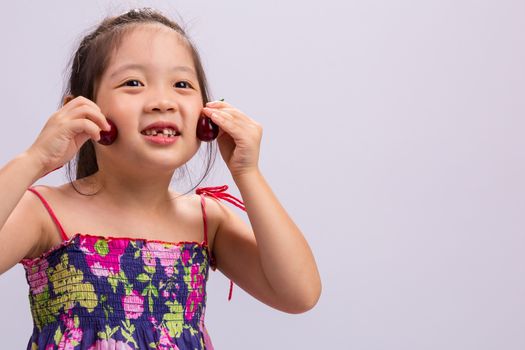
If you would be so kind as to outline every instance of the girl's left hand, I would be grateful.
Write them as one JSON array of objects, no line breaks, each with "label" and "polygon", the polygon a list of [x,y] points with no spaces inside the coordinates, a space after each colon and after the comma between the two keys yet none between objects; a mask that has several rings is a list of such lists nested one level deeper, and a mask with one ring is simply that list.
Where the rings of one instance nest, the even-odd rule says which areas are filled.
[{"label": "girl's left hand", "polygon": [[262,138],[262,126],[258,123],[240,111],[224,101],[215,101],[207,103],[203,110],[206,116],[210,117],[220,128],[217,140],[222,157],[226,163],[233,177],[258,169],[258,163],[260,147],[260,143]]}]

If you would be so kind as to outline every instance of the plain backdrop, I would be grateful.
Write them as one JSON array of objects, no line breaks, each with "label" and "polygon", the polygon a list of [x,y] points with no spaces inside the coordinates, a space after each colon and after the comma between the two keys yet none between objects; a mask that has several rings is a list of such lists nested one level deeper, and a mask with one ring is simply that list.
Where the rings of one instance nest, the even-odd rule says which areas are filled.
[{"label": "plain backdrop", "polygon": [[[224,98],[264,126],[259,167],[280,200],[305,235],[315,255],[323,281],[323,293],[315,309],[295,316],[271,309],[236,287],[231,303],[227,301],[228,281],[220,272],[211,272],[208,287],[207,325],[216,349],[346,349],[525,350],[525,139],[525,1],[475,1],[457,0],[285,1],[24,1],[4,3],[0,25],[1,164],[29,148],[58,104],[65,82],[65,67],[79,40],[105,16],[116,15],[134,7],[151,6],[183,24],[202,55],[213,98]],[[26,347],[32,328],[24,270],[19,264],[0,277],[0,348],[21,349]],[[205,185],[230,185],[230,194],[240,195],[218,153],[217,166]],[[68,182],[63,169],[36,182],[54,186]]]}]

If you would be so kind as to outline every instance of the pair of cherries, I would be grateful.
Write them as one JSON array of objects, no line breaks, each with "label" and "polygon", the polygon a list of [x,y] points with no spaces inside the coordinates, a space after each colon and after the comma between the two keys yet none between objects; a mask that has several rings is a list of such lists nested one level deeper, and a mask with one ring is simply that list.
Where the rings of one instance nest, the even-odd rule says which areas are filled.
[{"label": "pair of cherries", "polygon": [[[202,141],[206,142],[210,142],[214,140],[218,135],[219,129],[218,125],[214,123],[211,119],[203,114],[200,115],[198,122],[196,132],[197,137]],[[111,145],[116,139],[118,135],[118,130],[116,126],[110,118],[106,118],[108,123],[111,127],[109,131],[100,131],[100,139],[97,143],[104,145]],[[225,99],[221,99],[222,102]]]}]

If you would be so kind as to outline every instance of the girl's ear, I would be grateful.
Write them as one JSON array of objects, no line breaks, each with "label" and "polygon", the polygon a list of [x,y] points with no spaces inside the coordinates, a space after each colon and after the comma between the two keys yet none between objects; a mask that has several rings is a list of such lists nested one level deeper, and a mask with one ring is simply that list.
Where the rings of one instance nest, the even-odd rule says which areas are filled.
[{"label": "girl's ear", "polygon": [[72,95],[67,95],[64,97],[63,104],[63,105],[67,104],[69,102],[73,99],[76,98]]}]

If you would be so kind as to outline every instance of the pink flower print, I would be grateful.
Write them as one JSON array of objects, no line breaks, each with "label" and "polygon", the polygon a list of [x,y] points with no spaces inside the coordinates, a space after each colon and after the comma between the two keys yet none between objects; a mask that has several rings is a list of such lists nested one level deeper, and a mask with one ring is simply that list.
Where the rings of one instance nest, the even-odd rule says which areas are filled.
[{"label": "pink flower print", "polygon": [[133,290],[130,295],[125,295],[127,296],[122,297],[122,303],[125,313],[127,319],[135,319],[139,318],[142,314],[144,310],[144,299],[137,291]]},{"label": "pink flower print", "polygon": [[147,242],[142,249],[142,256],[144,264],[148,266],[155,266],[157,257],[160,261],[160,263],[168,277],[172,276],[174,272],[175,261],[179,259],[181,254],[180,251],[180,246],[172,244],[167,244],[155,242]]},{"label": "pink flower print", "polygon": [[67,314],[61,315],[61,319],[63,324],[65,325],[65,329],[62,337],[58,345],[58,350],[74,350],[75,346],[80,343],[82,339],[83,333],[82,329],[75,326],[74,319],[70,316],[72,316],[72,312],[70,309]]},{"label": "pink flower print", "polygon": [[66,329],[71,329],[75,328],[74,321],[72,317],[72,310],[68,310],[66,314],[64,314],[60,315],[60,318],[63,324],[65,325]]},{"label": "pink flower print", "polygon": [[30,267],[30,272],[28,275],[28,281],[30,285],[31,290],[34,295],[39,294],[43,292],[48,283],[48,279],[46,271],[49,266],[47,259],[43,259],[40,263]]},{"label": "pink flower print", "polygon": [[198,264],[193,264],[190,271],[191,275],[191,279],[190,283],[191,289],[186,302],[185,311],[185,316],[186,320],[191,320],[193,317],[195,312],[199,307],[203,301],[204,293],[203,283],[204,281],[204,276],[198,272],[200,267]]},{"label": "pink flower print", "polygon": [[158,349],[165,350],[179,350],[179,347],[174,343],[172,339],[169,335],[169,332],[167,328],[163,326],[159,326],[161,327],[158,327],[160,332],[160,336],[158,345]]},{"label": "pink flower print", "polygon": [[190,258],[190,254],[189,249],[188,251],[187,249],[183,251],[182,256],[182,261],[185,266],[188,262]]},{"label": "pink flower print", "polygon": [[54,350],[54,346],[55,345],[51,344],[47,346],[45,350]]},{"label": "pink flower print", "polygon": [[157,349],[164,350],[179,350],[178,346],[175,343],[169,334],[169,330],[162,324],[158,324],[156,319],[152,316],[151,317],[150,315],[149,320],[158,331],[158,333],[160,333],[159,341],[157,344]]},{"label": "pink flower print", "polygon": [[101,340],[97,340],[97,342],[87,350],[133,350],[127,343],[120,341],[115,341],[114,339],[110,339],[108,340],[105,339]]},{"label": "pink flower print", "polygon": [[117,275],[120,271],[120,258],[124,253],[129,243],[127,240],[112,240],[96,237],[87,236],[82,238],[80,244],[80,249],[86,254],[86,261],[92,273],[99,277],[106,277],[110,275]]},{"label": "pink flower print", "polygon": [[149,247],[149,243],[148,243],[141,249],[142,253],[142,257],[143,261],[146,266],[155,266],[156,264],[156,256],[153,251],[151,251]]},{"label": "pink flower print", "polygon": [[81,342],[83,333],[81,329],[77,328],[71,330],[67,329],[66,329],[60,342],[58,345],[58,350],[74,350],[76,345],[80,343]]}]

